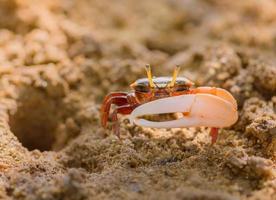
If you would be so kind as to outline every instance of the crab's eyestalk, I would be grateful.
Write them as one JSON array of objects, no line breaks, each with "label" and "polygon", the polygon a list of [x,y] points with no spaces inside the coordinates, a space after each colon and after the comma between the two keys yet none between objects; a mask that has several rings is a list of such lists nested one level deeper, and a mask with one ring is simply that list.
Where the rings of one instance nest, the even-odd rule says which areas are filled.
[{"label": "crab's eyestalk", "polygon": [[168,87],[174,87],[178,74],[180,70],[180,66],[178,65],[177,64],[174,70],[171,82],[168,84]]},{"label": "crab's eyestalk", "polygon": [[147,73],[147,76],[149,81],[149,85],[152,89],[153,88],[155,87],[152,76],[151,69],[150,65],[148,63],[145,68]]}]

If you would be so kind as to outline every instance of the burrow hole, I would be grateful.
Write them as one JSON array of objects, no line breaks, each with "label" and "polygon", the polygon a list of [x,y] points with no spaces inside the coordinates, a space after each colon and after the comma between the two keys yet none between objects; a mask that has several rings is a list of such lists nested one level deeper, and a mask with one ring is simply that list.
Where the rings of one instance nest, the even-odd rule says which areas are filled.
[{"label": "burrow hole", "polygon": [[[21,90],[19,98],[17,102],[17,109],[15,113],[11,113],[9,117],[9,123],[11,130],[17,137],[24,147],[25,147],[29,150],[37,149],[41,151],[46,151],[53,150],[57,149],[56,144],[58,133],[58,127],[62,120],[62,112],[63,102],[61,97],[50,97],[45,91],[35,88],[28,87]],[[58,147],[59,149],[62,147]]]}]

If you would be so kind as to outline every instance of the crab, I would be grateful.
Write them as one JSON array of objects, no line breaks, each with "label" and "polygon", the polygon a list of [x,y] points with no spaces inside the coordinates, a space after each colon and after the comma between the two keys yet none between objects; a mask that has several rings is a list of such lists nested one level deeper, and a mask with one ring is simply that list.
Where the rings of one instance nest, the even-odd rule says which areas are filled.
[{"label": "crab", "polygon": [[[101,109],[101,123],[104,128],[106,128],[109,117],[113,123],[112,128],[115,134],[120,137],[118,114],[129,115],[130,122],[140,126],[155,128],[174,128],[197,127],[210,127],[211,144],[214,144],[217,140],[219,128],[228,127],[232,125],[238,120],[237,103],[235,99],[227,90],[220,88],[204,86],[205,87],[194,87],[194,83],[185,77],[177,77],[180,67],[176,65],[172,77],[152,77],[152,74],[150,65],[146,65],[147,78],[139,79],[130,85],[132,92],[114,92],[109,94],[104,98]],[[168,113],[178,113],[178,118],[176,119],[165,121],[153,121],[145,118],[144,116],[165,114]],[[110,112],[112,103],[115,107],[112,113]]]}]

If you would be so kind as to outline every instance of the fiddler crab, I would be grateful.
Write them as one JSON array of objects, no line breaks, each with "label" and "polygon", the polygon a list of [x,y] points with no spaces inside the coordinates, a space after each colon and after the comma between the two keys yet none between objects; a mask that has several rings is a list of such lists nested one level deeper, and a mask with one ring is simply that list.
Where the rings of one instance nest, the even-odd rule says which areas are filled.
[{"label": "fiddler crab", "polygon": [[[234,124],[238,120],[237,103],[233,96],[227,91],[221,88],[211,87],[199,87],[193,88],[194,83],[183,77],[177,77],[180,69],[177,65],[172,77],[152,77],[150,65],[146,65],[147,78],[139,79],[129,86],[134,90],[131,92],[116,92],[108,94],[104,99],[101,109],[101,122],[103,127],[105,128],[110,114],[111,104],[117,105],[116,106],[110,116],[113,123],[113,128],[114,132],[118,137],[120,133],[119,128],[118,114],[129,115],[130,122],[140,126],[155,128],[171,128],[194,127],[210,127],[210,133],[212,145],[216,142],[219,128],[228,127]],[[177,119],[166,121],[152,121],[142,117],[146,116],[164,114],[180,113]]]}]

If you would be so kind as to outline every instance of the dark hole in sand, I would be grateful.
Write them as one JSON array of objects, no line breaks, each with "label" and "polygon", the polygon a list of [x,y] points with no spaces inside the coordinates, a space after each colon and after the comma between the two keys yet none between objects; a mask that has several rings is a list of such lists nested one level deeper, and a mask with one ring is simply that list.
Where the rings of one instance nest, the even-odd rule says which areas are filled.
[{"label": "dark hole in sand", "polygon": [[57,98],[49,97],[45,91],[33,88],[25,88],[21,93],[18,101],[17,102],[17,112],[10,114],[9,123],[11,130],[17,137],[24,147],[25,147],[29,150],[37,149],[41,151],[45,151],[52,150],[54,144],[56,139],[56,134],[58,125],[60,118],[59,110],[61,110],[62,103],[61,98]]}]

